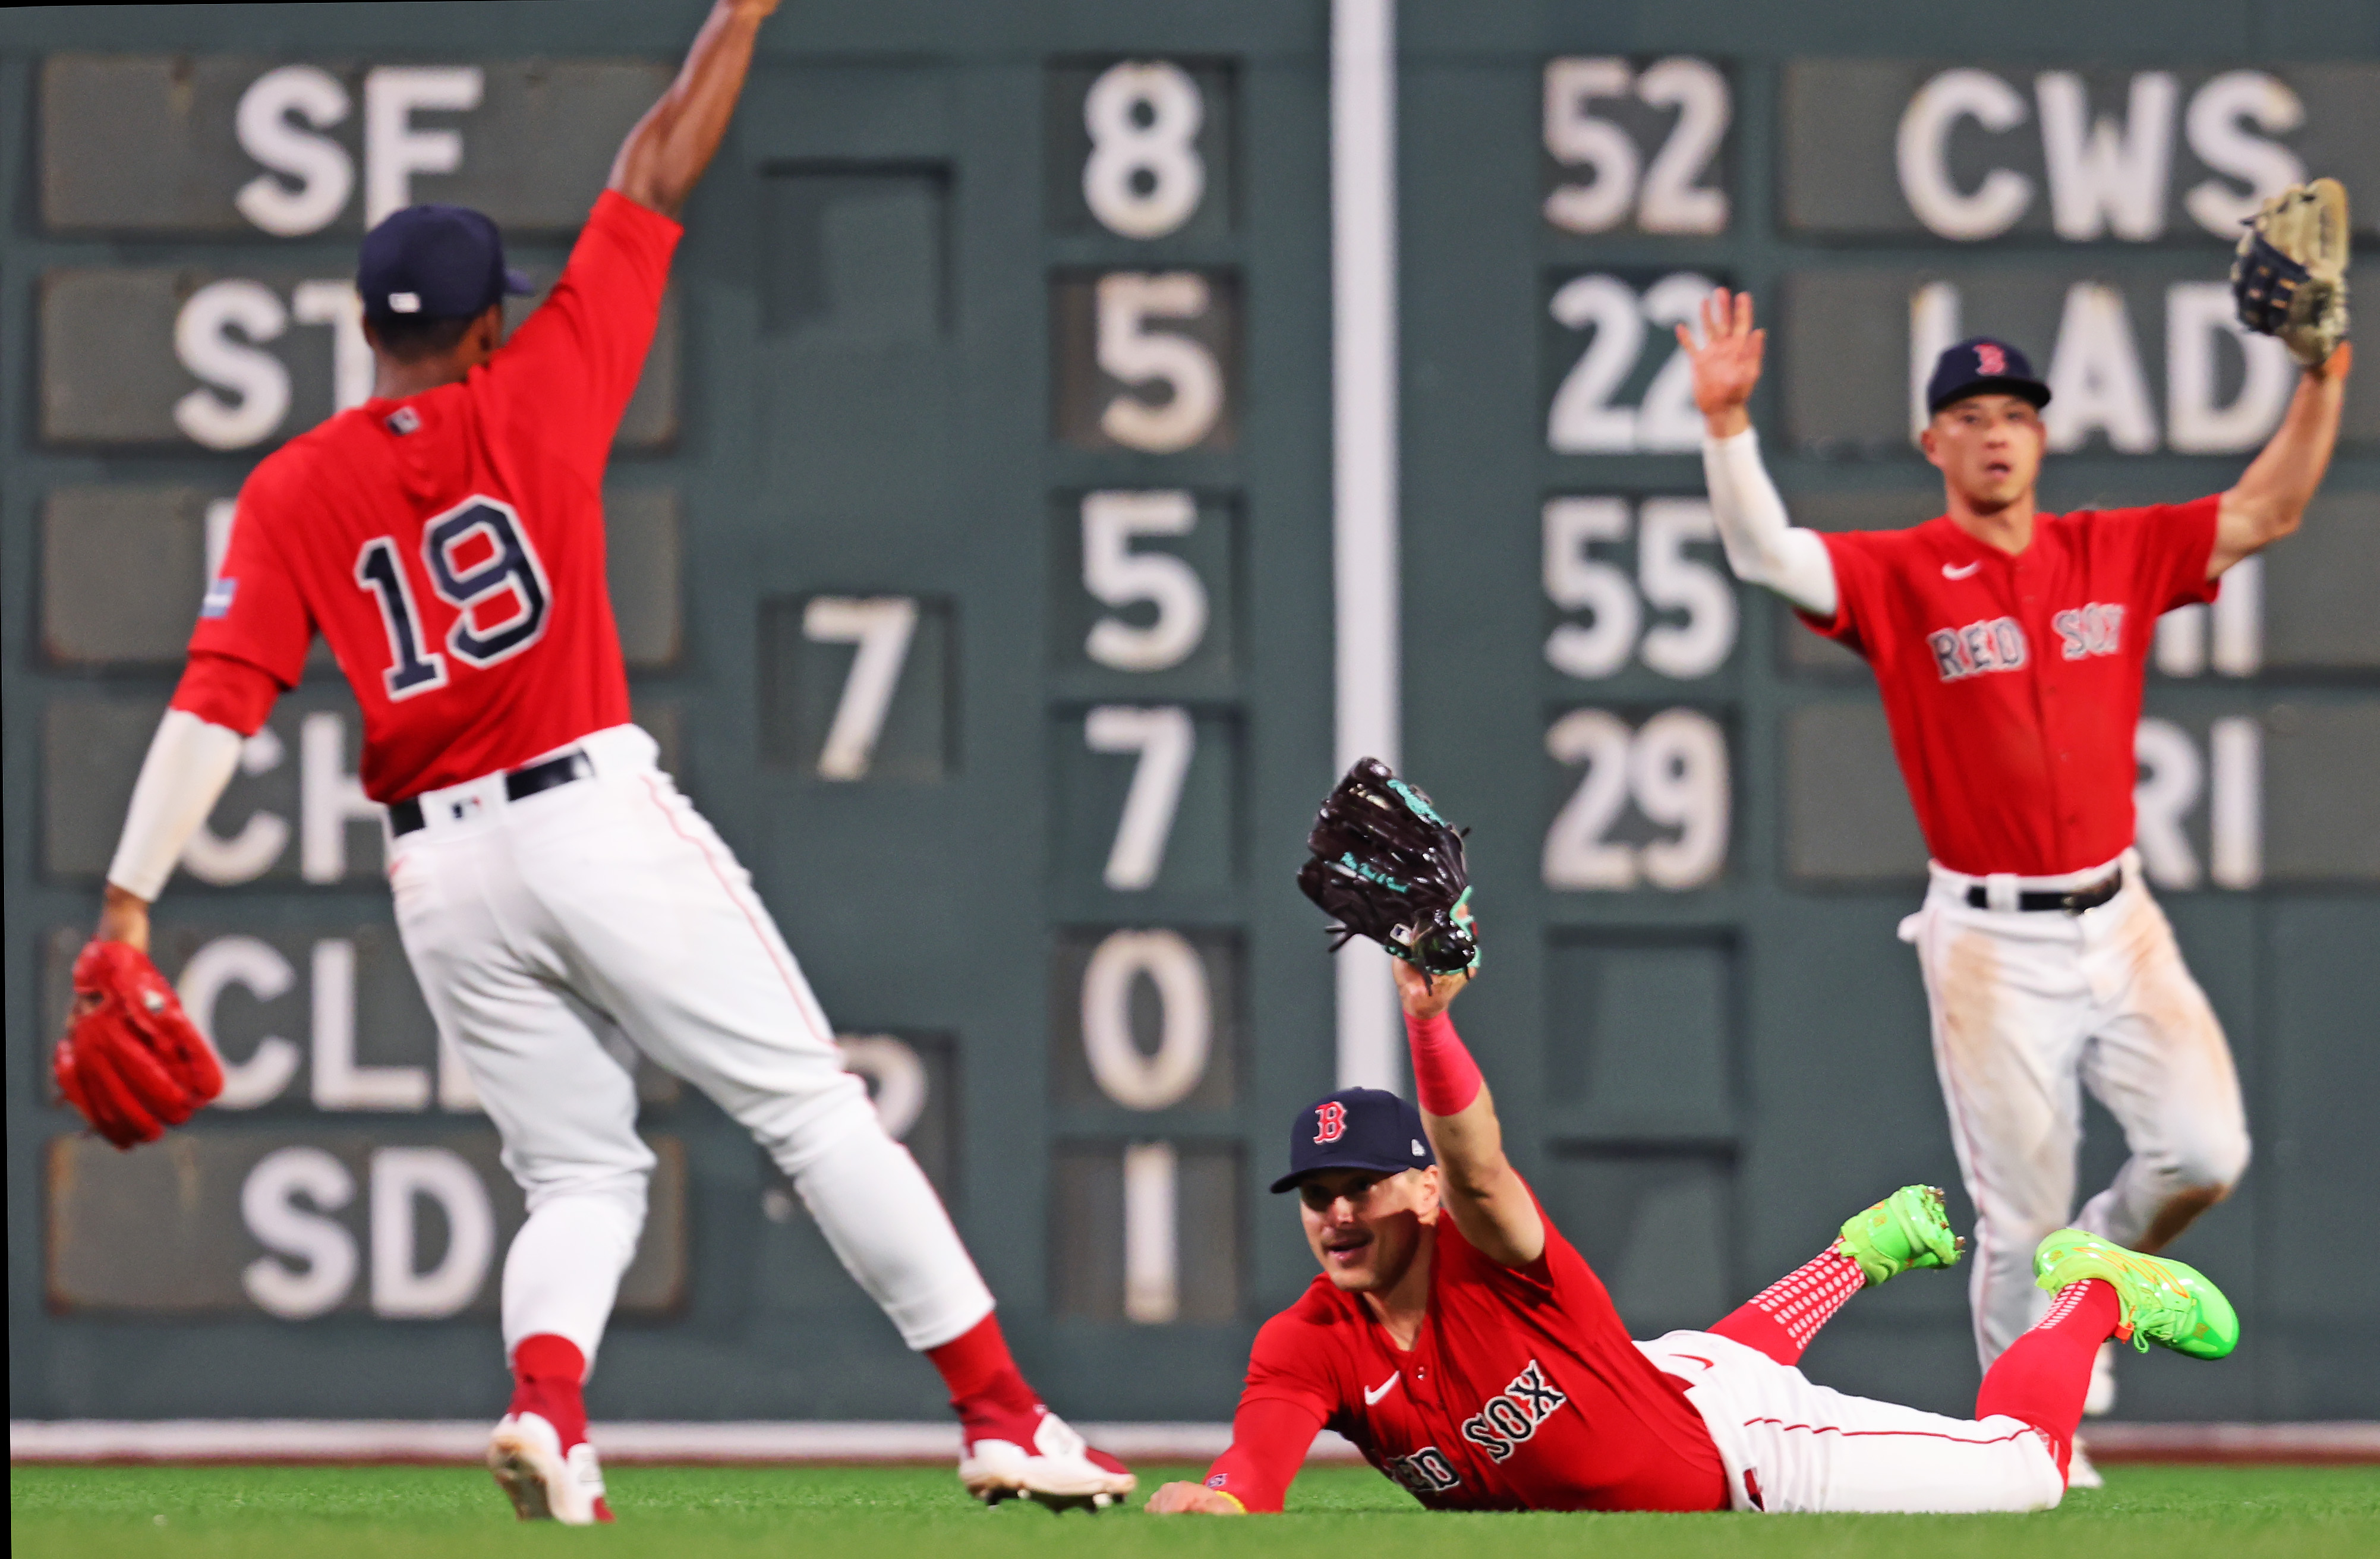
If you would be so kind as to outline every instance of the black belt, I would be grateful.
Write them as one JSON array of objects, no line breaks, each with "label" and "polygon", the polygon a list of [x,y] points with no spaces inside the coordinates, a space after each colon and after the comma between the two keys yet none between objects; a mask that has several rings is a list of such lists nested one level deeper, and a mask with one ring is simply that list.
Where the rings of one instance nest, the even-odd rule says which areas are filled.
[{"label": "black belt", "polygon": [[[2122,888],[2122,869],[2119,867],[2098,882],[2063,892],[2030,891],[2019,893],[2016,907],[2022,912],[2059,910],[2077,915],[2109,902]],[[1964,900],[1971,907],[1991,908],[1986,886],[1977,884],[1969,886]]]},{"label": "black belt", "polygon": [[[516,802],[533,795],[593,775],[592,764],[582,749],[573,749],[559,756],[508,772],[504,776],[504,789],[508,800]],[[390,805],[388,810],[391,831],[397,836],[424,828],[426,821],[420,798],[415,797]],[[453,811],[457,820],[464,815],[463,806],[456,804]]]}]

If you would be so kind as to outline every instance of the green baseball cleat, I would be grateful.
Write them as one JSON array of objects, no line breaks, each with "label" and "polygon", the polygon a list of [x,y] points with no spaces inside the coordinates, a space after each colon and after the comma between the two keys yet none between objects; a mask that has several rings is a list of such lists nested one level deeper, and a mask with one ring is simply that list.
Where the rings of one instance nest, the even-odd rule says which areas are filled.
[{"label": "green baseball cleat", "polygon": [[1835,1248],[1852,1258],[1863,1271],[1868,1286],[1877,1285],[1906,1270],[1956,1266],[1965,1243],[1950,1230],[1944,1209],[1944,1195],[1940,1188],[1915,1184],[1905,1187],[1843,1224]]},{"label": "green baseball cleat", "polygon": [[2129,1250],[2087,1231],[2069,1228],[2053,1232],[2039,1244],[2034,1260],[2037,1286],[2053,1294],[2072,1284],[2095,1278],[2108,1282],[2118,1294],[2123,1320],[2115,1335],[2144,1352],[2152,1341],[2192,1358],[2219,1359],[2233,1351],[2240,1328],[2234,1307],[2212,1282],[2184,1263]]}]

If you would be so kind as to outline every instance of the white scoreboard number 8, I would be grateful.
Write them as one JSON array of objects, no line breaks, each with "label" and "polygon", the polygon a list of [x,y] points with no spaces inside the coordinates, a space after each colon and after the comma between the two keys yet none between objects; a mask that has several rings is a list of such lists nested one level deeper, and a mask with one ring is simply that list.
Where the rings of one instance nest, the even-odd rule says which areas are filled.
[{"label": "white scoreboard number 8", "polygon": [[1109,230],[1125,238],[1147,240],[1177,232],[1196,213],[1206,190],[1206,166],[1196,144],[1207,114],[1202,95],[1192,76],[1172,63],[1123,61],[1110,67],[1096,79],[1084,99],[1084,120],[1092,146],[1082,173],[1082,192],[1089,211]]}]

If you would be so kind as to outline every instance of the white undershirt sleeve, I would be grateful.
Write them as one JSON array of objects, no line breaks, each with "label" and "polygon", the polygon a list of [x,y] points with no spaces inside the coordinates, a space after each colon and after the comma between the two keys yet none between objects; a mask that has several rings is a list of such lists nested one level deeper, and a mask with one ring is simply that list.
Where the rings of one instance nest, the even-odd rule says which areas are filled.
[{"label": "white undershirt sleeve", "polygon": [[1813,615],[1831,618],[1838,609],[1839,592],[1828,549],[1817,532],[1791,526],[1786,509],[1760,458],[1756,431],[1749,430],[1722,440],[1704,434],[1702,452],[1712,510],[1731,570],[1742,580],[1768,588]]},{"label": "white undershirt sleeve", "polygon": [[228,784],[240,757],[244,739],[237,731],[205,722],[186,710],[169,709],[160,725],[139,773],[119,845],[107,873],[108,883],[151,903],[158,897],[193,834],[208,817]]}]

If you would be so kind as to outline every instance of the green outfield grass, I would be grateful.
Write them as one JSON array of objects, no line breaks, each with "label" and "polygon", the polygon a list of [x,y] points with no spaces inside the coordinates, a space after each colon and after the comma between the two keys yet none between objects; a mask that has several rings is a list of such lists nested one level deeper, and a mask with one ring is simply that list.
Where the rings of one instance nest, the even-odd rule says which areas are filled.
[{"label": "green outfield grass", "polygon": [[[577,1551],[656,1559],[810,1559],[843,1554],[905,1559],[1086,1559],[1148,1554],[1489,1558],[1511,1552],[1689,1558],[1934,1559],[2018,1553],[2049,1559],[2366,1555],[2380,1553],[2380,1468],[2112,1468],[2106,1491],[2074,1495],[2052,1516],[1966,1517],[1572,1515],[1432,1516],[1368,1469],[1318,1469],[1300,1480],[1286,1517],[1153,1520],[1134,1511],[1058,1516],[1018,1504],[990,1512],[968,1504],[947,1470],[614,1468],[609,1480],[619,1525],[593,1532],[517,1525],[484,1475],[472,1468],[21,1468],[11,1472],[12,1547],[18,1555],[349,1559],[422,1555],[445,1559]],[[1144,1488],[1189,1469],[1144,1468]]]}]

